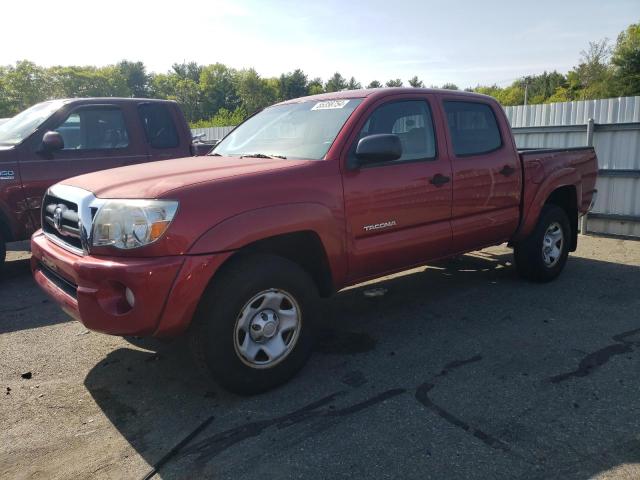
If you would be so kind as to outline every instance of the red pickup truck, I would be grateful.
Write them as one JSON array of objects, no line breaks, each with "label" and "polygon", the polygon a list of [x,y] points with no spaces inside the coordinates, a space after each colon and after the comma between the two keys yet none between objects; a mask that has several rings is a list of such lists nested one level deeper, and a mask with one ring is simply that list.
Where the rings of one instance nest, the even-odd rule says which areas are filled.
[{"label": "red pickup truck", "polygon": [[40,213],[41,201],[48,187],[63,179],[81,174],[130,164],[190,156],[208,145],[192,145],[191,132],[177,103],[172,101],[125,98],[85,98],[55,100],[37,104],[0,125],[0,269],[5,257],[5,242],[27,239],[40,225]]},{"label": "red pickup truck", "polygon": [[42,208],[43,229],[32,236],[32,269],[36,282],[70,314],[91,329],[109,334],[166,337],[188,334],[197,361],[225,387],[236,392],[254,393],[279,385],[299,370],[310,355],[317,319],[316,298],[369,279],[506,241],[514,247],[517,271],[530,280],[549,281],[561,273],[570,251],[576,250],[578,217],[589,210],[595,195],[597,160],[592,147],[518,152],[502,108],[493,98],[471,93],[422,89],[376,89],[334,93],[295,99],[269,107],[245,121],[215,147],[210,155],[189,161],[174,160],[121,168],[66,180],[48,189]]}]

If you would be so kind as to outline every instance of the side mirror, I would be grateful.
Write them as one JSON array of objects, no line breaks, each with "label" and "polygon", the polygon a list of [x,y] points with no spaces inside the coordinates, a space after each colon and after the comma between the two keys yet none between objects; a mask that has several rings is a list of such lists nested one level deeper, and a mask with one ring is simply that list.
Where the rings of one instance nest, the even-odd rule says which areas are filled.
[{"label": "side mirror", "polygon": [[358,143],[355,154],[360,164],[365,164],[374,163],[397,160],[402,156],[402,147],[399,136],[392,134],[374,134],[362,138]]},{"label": "side mirror", "polygon": [[49,131],[44,134],[42,142],[42,147],[43,151],[47,152],[51,152],[64,149],[64,140],[62,136],[59,132],[53,131]]}]

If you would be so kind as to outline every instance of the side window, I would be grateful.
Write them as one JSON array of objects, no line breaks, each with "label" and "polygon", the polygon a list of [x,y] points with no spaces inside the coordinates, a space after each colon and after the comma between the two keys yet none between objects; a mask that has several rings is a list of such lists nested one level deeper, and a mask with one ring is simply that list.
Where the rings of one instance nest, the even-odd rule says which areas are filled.
[{"label": "side window", "polygon": [[179,138],[171,113],[164,104],[150,104],[142,104],[139,108],[141,118],[149,144],[154,148],[176,148],[179,144]]},{"label": "side window", "polygon": [[55,130],[60,133],[64,141],[64,150],[84,150],[125,148],[130,143],[122,112],[117,108],[83,108],[70,114]]},{"label": "side window", "polygon": [[395,134],[399,136],[402,146],[403,155],[396,162],[431,159],[436,157],[436,145],[434,129],[430,108],[426,101],[400,101],[382,105],[373,112],[363,127],[352,148],[351,155],[355,155],[355,151],[359,140],[369,135],[378,134]]},{"label": "side window", "polygon": [[503,146],[495,114],[489,105],[481,103],[456,101],[445,101],[444,106],[455,155],[460,156],[474,155],[491,152]]}]

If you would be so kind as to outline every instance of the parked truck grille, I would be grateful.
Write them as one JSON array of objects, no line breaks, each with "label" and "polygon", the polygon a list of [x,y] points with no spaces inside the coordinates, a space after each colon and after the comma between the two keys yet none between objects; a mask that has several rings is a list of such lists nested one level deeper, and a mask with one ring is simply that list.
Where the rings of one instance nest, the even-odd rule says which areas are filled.
[{"label": "parked truck grille", "polygon": [[42,212],[42,226],[43,230],[46,234],[75,249],[82,249],[80,234],[78,207],[75,203],[47,194],[44,198]]}]

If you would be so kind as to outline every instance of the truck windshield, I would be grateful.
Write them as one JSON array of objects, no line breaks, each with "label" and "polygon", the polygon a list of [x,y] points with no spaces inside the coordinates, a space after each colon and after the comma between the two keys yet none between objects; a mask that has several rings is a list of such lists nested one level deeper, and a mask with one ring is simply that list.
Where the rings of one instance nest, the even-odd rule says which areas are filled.
[{"label": "truck windshield", "polygon": [[13,117],[4,123],[0,124],[0,145],[16,145],[22,142],[26,138],[40,125],[61,107],[65,102],[62,100],[54,100],[37,104]]},{"label": "truck windshield", "polygon": [[211,151],[210,155],[290,158],[320,160],[325,156],[338,133],[355,108],[361,103],[363,99],[340,99],[325,101],[309,101],[269,107],[249,119],[229,134]]}]

